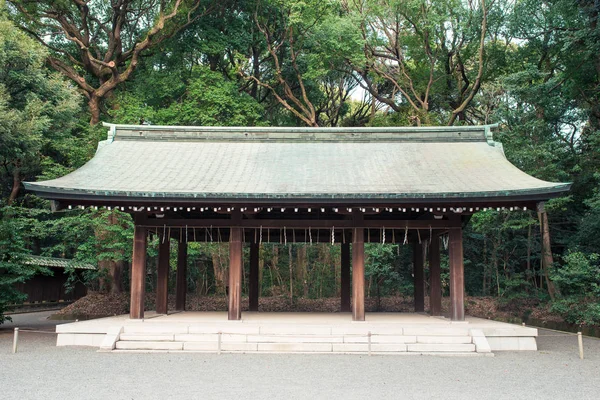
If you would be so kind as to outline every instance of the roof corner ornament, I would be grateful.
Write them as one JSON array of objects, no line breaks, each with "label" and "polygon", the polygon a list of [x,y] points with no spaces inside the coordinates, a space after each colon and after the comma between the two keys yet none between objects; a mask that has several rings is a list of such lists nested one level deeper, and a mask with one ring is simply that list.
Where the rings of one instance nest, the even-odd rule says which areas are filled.
[{"label": "roof corner ornament", "polygon": [[498,147],[496,146],[500,143],[494,141],[492,130],[493,128],[497,128],[499,125],[497,122],[496,124],[492,124],[484,125],[484,134],[488,144],[491,146]]},{"label": "roof corner ornament", "polygon": [[103,122],[102,121],[102,125],[109,128],[107,135],[107,141],[108,143],[112,143],[113,142],[116,135],[116,125],[114,124]]}]

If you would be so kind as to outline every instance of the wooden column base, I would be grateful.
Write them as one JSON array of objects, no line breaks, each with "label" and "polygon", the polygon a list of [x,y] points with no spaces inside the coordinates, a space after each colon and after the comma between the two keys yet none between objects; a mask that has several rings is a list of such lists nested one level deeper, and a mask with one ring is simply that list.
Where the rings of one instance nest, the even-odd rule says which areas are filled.
[{"label": "wooden column base", "polygon": [[131,271],[130,316],[131,319],[143,319],[144,317],[145,289],[146,269],[146,250],[147,246],[146,229],[137,225],[134,227],[134,239]]},{"label": "wooden column base", "polygon": [[352,316],[354,321],[365,321],[365,308],[364,304],[365,290],[364,261],[364,232],[363,228],[353,228],[352,261]]},{"label": "wooden column base", "polygon": [[450,291],[451,305],[450,309],[451,319],[454,321],[464,321],[465,317],[464,304],[464,273],[463,252],[462,229],[451,229],[449,232],[449,253],[450,275]]},{"label": "wooden column base", "polygon": [[230,230],[230,256],[229,279],[229,297],[228,320],[241,320],[241,296],[242,274],[242,232],[241,228],[233,227]]}]

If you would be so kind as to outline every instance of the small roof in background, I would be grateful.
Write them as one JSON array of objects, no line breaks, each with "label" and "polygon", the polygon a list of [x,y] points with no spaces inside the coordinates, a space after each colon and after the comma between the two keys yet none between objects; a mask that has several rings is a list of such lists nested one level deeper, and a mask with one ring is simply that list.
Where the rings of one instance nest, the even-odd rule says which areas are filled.
[{"label": "small roof in background", "polygon": [[75,269],[91,270],[95,270],[98,268],[91,264],[86,263],[70,259],[57,258],[53,257],[48,257],[32,255],[24,255],[24,264],[29,265],[34,265],[46,267],[61,268],[66,269],[70,268]]},{"label": "small roof in background", "polygon": [[257,202],[290,199],[318,201],[352,200],[410,202],[424,199],[441,201],[463,199],[544,200],[569,190],[570,184],[546,182],[522,172],[505,158],[501,145],[493,140],[489,126],[400,128],[282,128],[141,126],[105,124],[110,128],[107,140],[100,143],[97,153],[87,164],[66,176],[53,180],[26,183],[26,188],[44,197],[52,199],[96,199],[128,201],[151,201],[188,200],[198,202],[244,200]]}]

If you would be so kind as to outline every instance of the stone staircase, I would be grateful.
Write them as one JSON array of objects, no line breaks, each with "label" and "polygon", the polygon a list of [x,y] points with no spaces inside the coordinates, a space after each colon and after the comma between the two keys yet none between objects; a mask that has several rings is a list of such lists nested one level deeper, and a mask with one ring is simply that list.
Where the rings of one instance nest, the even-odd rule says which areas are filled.
[{"label": "stone staircase", "polygon": [[107,351],[132,352],[164,352],[261,353],[319,353],[342,354],[446,354],[461,355],[492,354],[488,342],[480,330],[463,327],[412,326],[408,327],[375,324],[367,325],[356,324],[328,325],[227,323],[223,324],[182,325],[164,324],[140,323],[123,326],[107,334],[101,349]]}]

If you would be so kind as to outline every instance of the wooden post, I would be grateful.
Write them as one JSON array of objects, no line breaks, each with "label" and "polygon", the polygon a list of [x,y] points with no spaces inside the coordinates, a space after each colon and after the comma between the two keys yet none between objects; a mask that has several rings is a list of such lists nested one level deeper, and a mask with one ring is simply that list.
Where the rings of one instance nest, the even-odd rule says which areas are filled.
[{"label": "wooden post", "polygon": [[229,297],[228,320],[241,320],[241,308],[242,262],[242,229],[238,227],[230,227],[230,255],[229,278]]},{"label": "wooden post", "polygon": [[176,280],[176,310],[181,311],[185,311],[186,306],[187,284],[187,257],[188,243],[184,241],[180,241],[178,245],[177,271]]},{"label": "wooden post", "polygon": [[259,263],[260,247],[259,243],[251,242],[250,247],[249,283],[249,311],[258,311],[259,305],[260,289],[259,274]]},{"label": "wooden post", "polygon": [[442,298],[441,294],[441,281],[440,258],[439,236],[434,235],[430,244],[429,253],[430,284],[430,315],[435,316],[441,315],[441,302]]},{"label": "wooden post", "polygon": [[465,314],[464,305],[464,273],[463,252],[462,229],[449,229],[449,256],[450,278],[450,292],[451,304],[450,309],[451,319],[454,321],[464,321]]},{"label": "wooden post", "polygon": [[350,267],[350,243],[346,242],[341,244],[341,288],[340,292],[341,302],[341,306],[340,308],[341,312],[347,312],[351,311],[351,290]]},{"label": "wooden post", "polygon": [[352,316],[354,321],[365,321],[365,309],[364,305],[365,289],[364,262],[364,228],[353,228],[352,263]]},{"label": "wooden post", "polygon": [[169,264],[170,258],[170,242],[169,238],[163,238],[159,241],[158,256],[157,281],[156,294],[156,314],[168,314],[168,278],[170,266]]},{"label": "wooden post", "polygon": [[146,249],[147,245],[146,228],[136,225],[134,231],[134,237],[132,261],[131,272],[131,286],[130,309],[130,319],[144,319],[145,288],[146,268]]},{"label": "wooden post", "polygon": [[414,299],[414,308],[415,312],[424,312],[424,276],[423,253],[423,244],[416,242],[413,245],[413,265]]}]

